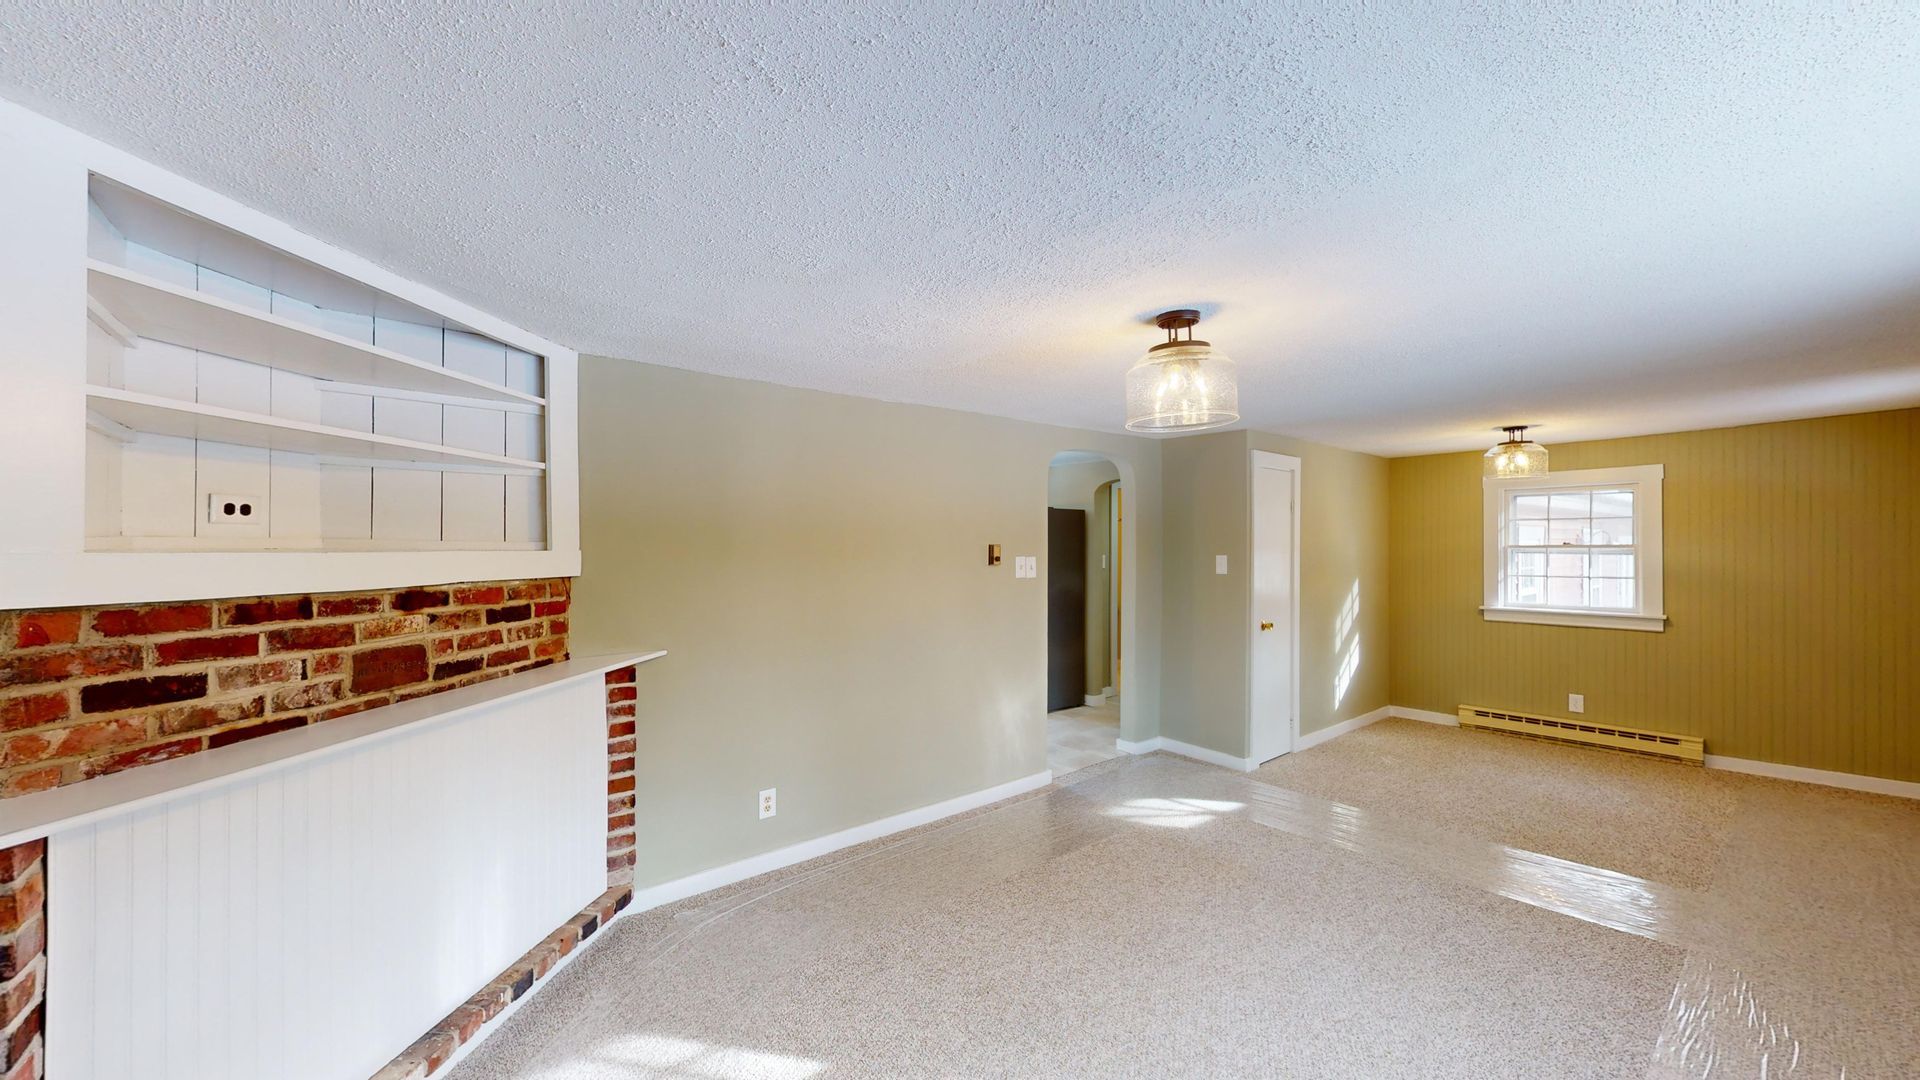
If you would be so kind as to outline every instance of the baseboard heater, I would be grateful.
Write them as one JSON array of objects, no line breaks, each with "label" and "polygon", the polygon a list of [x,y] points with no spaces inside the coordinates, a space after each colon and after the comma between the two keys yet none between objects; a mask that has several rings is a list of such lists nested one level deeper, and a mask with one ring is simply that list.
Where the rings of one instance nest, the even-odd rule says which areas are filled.
[{"label": "baseboard heater", "polygon": [[1699,765],[1704,765],[1704,743],[1701,737],[1653,731],[1464,705],[1458,708],[1459,725],[1562,742],[1663,758]]}]

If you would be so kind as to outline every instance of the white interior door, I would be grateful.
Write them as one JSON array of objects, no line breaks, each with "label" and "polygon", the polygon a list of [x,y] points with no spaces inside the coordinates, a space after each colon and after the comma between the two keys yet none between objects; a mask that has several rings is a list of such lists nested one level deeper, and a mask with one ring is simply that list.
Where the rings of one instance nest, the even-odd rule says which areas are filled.
[{"label": "white interior door", "polygon": [[1299,458],[1267,452],[1252,451],[1252,625],[1250,629],[1250,699],[1249,734],[1250,758],[1261,763],[1292,751],[1298,728],[1298,520]]}]

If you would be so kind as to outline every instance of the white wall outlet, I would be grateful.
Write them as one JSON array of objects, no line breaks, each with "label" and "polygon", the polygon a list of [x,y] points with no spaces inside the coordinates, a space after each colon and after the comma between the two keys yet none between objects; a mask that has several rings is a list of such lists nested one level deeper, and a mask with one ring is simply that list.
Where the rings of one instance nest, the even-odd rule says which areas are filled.
[{"label": "white wall outlet", "polygon": [[1228,565],[1228,556],[1224,554],[1216,555],[1215,566],[1215,573],[1218,575],[1227,575],[1229,572]]},{"label": "white wall outlet", "polygon": [[776,789],[764,789],[759,794],[759,818],[764,819],[776,816]]},{"label": "white wall outlet", "polygon": [[221,525],[259,524],[265,521],[265,499],[257,495],[228,493],[209,493],[206,520],[208,524]]},{"label": "white wall outlet", "polygon": [[1568,708],[1571,713],[1578,714],[1584,713],[1584,694],[1568,694]]}]

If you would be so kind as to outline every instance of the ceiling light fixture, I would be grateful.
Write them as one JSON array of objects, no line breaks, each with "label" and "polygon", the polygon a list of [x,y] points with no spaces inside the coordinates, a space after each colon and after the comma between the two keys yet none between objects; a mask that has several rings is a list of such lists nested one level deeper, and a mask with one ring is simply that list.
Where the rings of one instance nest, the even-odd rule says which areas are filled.
[{"label": "ceiling light fixture", "polygon": [[[1167,331],[1167,340],[1152,347],[1127,373],[1127,430],[1154,433],[1186,432],[1226,425],[1238,421],[1237,387],[1232,360],[1205,341],[1192,338],[1192,328],[1200,319],[1200,311],[1182,308],[1157,314],[1154,324]],[[1188,333],[1184,341],[1177,336],[1182,329]]]},{"label": "ceiling light fixture", "polygon": [[1484,476],[1499,479],[1543,476],[1548,474],[1548,452],[1546,448],[1525,438],[1524,434],[1530,425],[1514,425],[1501,428],[1506,434],[1507,438],[1490,449],[1484,457]]}]

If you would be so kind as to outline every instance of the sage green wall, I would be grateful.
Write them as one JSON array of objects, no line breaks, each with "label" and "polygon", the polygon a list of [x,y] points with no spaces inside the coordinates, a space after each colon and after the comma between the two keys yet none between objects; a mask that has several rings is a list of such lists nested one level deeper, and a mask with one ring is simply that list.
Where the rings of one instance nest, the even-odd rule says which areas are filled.
[{"label": "sage green wall", "polygon": [[1916,524],[1916,492],[1920,492],[1920,409],[1624,439],[1549,445],[1552,470],[1664,464],[1664,583],[1668,628],[1659,633],[1485,622],[1482,618],[1481,462],[1478,452],[1397,459],[1391,463],[1393,703],[1451,714],[1462,703],[1566,716],[1566,694],[1583,693],[1589,720],[1705,736],[1707,753],[1905,780],[1920,780],[1920,524]]},{"label": "sage green wall", "polygon": [[[1227,432],[1172,440],[1162,446],[1165,520],[1162,734],[1237,757],[1247,754],[1249,694],[1246,639],[1251,622],[1251,449],[1261,449],[1301,458],[1301,733],[1309,733],[1388,705],[1388,464],[1384,459],[1267,433]],[[1229,555],[1229,575],[1215,574],[1215,555]],[[1350,656],[1355,664],[1348,682],[1340,683],[1341,662]]]},{"label": "sage green wall", "polygon": [[[582,358],[581,461],[584,576],[575,584],[572,637],[578,654],[631,646],[671,651],[640,671],[636,770],[640,821],[637,883],[655,884],[1045,770],[1045,579],[1015,580],[1013,556],[1044,555],[1048,462],[1060,449],[1097,450],[1121,465],[1130,504],[1135,639],[1124,674],[1125,738],[1145,739],[1158,731],[1160,445],[1150,441],[792,389],[604,358]],[[779,816],[757,819],[757,791],[778,787]],[[1003,544],[1004,564],[986,567],[986,545]]]},{"label": "sage green wall", "polygon": [[1098,695],[1106,688],[1110,663],[1108,629],[1110,591],[1107,568],[1102,565],[1109,541],[1107,485],[1119,479],[1118,469],[1108,461],[1095,461],[1052,466],[1049,471],[1049,507],[1081,510],[1086,513],[1085,590],[1085,611],[1086,695]]}]

